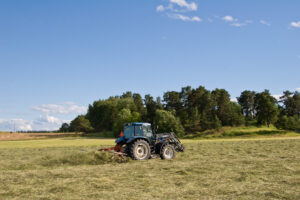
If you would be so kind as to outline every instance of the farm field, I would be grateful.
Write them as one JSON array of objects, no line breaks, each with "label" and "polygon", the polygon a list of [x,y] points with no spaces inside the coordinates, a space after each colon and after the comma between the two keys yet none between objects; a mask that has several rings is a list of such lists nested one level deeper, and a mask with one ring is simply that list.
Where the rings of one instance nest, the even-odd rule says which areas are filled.
[{"label": "farm field", "polygon": [[177,153],[175,160],[165,161],[158,158],[145,161],[129,161],[125,163],[117,163],[117,158],[112,159],[111,154],[95,152],[100,145],[105,146],[113,145],[113,139],[77,138],[63,138],[17,141],[0,141],[0,199],[300,199],[300,156],[299,152],[300,146],[300,137],[284,137],[237,139],[182,140],[186,147],[186,153]]},{"label": "farm field", "polygon": [[4,132],[0,132],[0,141],[6,140],[4,141],[15,140],[27,140],[36,139],[51,138],[66,137],[70,137],[79,136],[82,134],[80,133],[18,133]]}]

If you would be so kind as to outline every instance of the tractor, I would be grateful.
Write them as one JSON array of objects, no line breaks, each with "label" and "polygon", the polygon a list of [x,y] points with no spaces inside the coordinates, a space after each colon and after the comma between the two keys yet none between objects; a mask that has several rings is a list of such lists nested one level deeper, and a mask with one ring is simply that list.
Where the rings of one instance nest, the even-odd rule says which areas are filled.
[{"label": "tractor", "polygon": [[152,128],[150,123],[135,122],[129,123],[124,124],[124,128],[119,137],[115,142],[116,146],[108,148],[98,150],[103,151],[109,151],[119,155],[120,156],[129,156],[135,160],[146,160],[152,157],[156,157],[158,155],[163,159],[173,159],[175,156],[175,151],[184,152],[184,147],[183,145],[173,132],[169,133],[165,133],[153,134]]}]

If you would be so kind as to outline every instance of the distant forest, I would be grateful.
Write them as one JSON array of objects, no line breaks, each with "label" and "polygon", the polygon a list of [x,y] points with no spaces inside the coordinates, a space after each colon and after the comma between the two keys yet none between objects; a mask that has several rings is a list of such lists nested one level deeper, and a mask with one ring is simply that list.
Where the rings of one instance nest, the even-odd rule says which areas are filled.
[{"label": "distant forest", "polygon": [[273,97],[268,90],[262,92],[258,92],[246,90],[241,93],[236,102],[230,101],[230,94],[224,89],[217,89],[210,91],[202,86],[195,88],[188,86],[182,88],[181,91],[171,91],[165,92],[162,100],[159,96],[155,99],[149,94],[145,95],[143,99],[139,93],[126,92],[119,96],[109,97],[108,99],[95,101],[88,108],[87,115],[79,115],[69,124],[65,123],[61,126],[60,131],[65,132],[98,132],[109,131],[116,136],[121,132],[124,123],[129,122],[140,122],[140,121],[152,123],[154,129],[158,132],[166,132],[173,131],[180,136],[210,129],[218,129],[224,126],[251,126],[255,125],[259,126],[264,125],[269,126],[273,124],[279,129],[300,131],[300,92],[296,92],[284,91],[279,100]]}]

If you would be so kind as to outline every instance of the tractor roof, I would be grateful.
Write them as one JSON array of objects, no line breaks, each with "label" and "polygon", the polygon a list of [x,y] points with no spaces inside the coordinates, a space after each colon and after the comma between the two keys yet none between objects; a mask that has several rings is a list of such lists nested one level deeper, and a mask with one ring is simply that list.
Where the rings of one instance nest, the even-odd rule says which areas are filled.
[{"label": "tractor roof", "polygon": [[129,123],[125,123],[125,126],[130,126],[143,125],[152,125],[150,123],[144,122],[133,122]]}]

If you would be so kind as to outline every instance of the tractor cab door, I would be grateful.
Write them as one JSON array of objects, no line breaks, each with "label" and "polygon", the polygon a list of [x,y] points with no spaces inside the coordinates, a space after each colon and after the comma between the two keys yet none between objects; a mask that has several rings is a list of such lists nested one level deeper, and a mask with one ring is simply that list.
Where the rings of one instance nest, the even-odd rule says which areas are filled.
[{"label": "tractor cab door", "polygon": [[151,125],[149,124],[150,125],[145,125],[141,126],[143,127],[143,133],[146,138],[148,138],[149,141],[152,146],[153,144],[153,135]]}]

